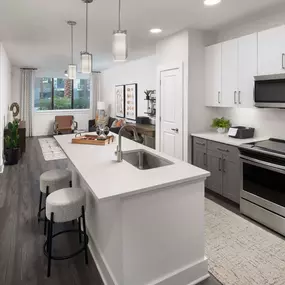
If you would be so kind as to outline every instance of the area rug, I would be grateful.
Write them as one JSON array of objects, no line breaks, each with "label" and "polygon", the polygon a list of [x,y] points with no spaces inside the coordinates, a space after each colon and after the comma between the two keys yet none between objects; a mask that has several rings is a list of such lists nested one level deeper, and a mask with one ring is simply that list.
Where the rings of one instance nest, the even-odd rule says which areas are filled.
[{"label": "area rug", "polygon": [[41,147],[44,158],[47,161],[55,160],[66,159],[67,158],[65,154],[54,138],[40,138],[39,141],[39,143]]},{"label": "area rug", "polygon": [[212,201],[205,199],[206,245],[206,254],[208,258],[209,266],[209,271],[224,285],[285,285],[285,241],[282,239],[220,206]]}]

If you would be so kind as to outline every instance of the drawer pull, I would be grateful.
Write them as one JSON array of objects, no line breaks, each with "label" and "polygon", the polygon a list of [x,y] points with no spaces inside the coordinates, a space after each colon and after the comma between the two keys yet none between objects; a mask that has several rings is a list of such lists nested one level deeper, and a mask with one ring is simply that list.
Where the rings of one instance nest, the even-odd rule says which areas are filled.
[{"label": "drawer pull", "polygon": [[229,152],[229,150],[228,149],[216,148],[220,151],[225,152]]},{"label": "drawer pull", "polygon": [[205,143],[197,142],[195,143],[202,146],[205,146]]}]

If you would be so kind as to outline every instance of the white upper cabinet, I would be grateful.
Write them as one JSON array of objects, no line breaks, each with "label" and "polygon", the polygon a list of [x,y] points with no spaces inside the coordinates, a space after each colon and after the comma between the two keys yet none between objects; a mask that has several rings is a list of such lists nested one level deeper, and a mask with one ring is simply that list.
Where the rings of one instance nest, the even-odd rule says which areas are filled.
[{"label": "white upper cabinet", "polygon": [[222,43],[222,104],[220,104],[224,107],[232,107],[238,103],[238,46],[238,39],[233,40]]},{"label": "white upper cabinet", "polygon": [[206,48],[206,82],[206,106],[223,107],[253,107],[254,76],[257,75],[258,57],[258,50],[257,33],[246,36],[225,42],[221,44],[211,46]]},{"label": "white upper cabinet", "polygon": [[281,26],[276,28],[271,29],[258,33],[258,74],[261,75],[276,74],[285,73],[285,26]]},{"label": "white upper cabinet", "polygon": [[221,44],[217,44],[205,48],[205,82],[206,106],[220,106],[222,101],[221,86],[221,71],[222,65],[221,67],[222,59],[221,60],[222,53],[221,48]]},{"label": "white upper cabinet", "polygon": [[254,107],[254,78],[257,74],[258,47],[257,44],[257,33],[245,36],[238,39],[238,94],[237,98],[239,106],[244,107]]}]

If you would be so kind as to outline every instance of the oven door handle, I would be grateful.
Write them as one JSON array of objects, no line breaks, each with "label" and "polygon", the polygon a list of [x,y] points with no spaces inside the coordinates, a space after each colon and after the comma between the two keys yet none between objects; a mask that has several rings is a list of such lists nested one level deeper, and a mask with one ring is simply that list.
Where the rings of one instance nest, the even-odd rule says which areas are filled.
[{"label": "oven door handle", "polygon": [[285,167],[280,165],[278,165],[264,161],[256,159],[242,155],[240,155],[241,160],[244,162],[257,166],[270,170],[284,174],[285,174]]}]

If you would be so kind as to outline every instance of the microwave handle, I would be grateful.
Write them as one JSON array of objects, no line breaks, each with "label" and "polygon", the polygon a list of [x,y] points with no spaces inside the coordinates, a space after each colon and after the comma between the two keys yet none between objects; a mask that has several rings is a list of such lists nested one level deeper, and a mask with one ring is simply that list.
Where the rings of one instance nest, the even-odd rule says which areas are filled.
[{"label": "microwave handle", "polygon": [[249,157],[242,155],[240,155],[242,162],[248,163],[255,166],[264,168],[272,171],[277,172],[284,174],[285,174],[285,167],[283,166],[278,165],[264,161],[263,161]]}]

